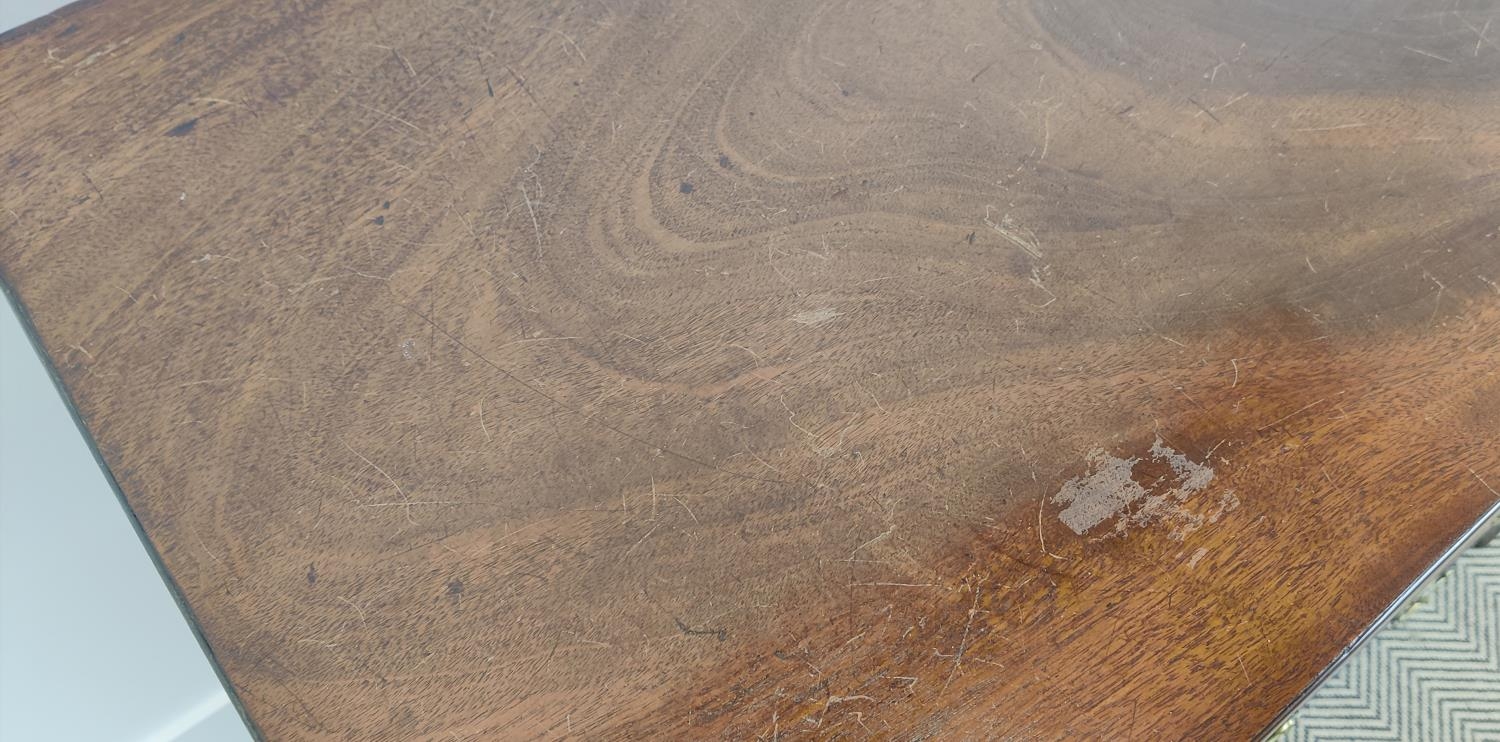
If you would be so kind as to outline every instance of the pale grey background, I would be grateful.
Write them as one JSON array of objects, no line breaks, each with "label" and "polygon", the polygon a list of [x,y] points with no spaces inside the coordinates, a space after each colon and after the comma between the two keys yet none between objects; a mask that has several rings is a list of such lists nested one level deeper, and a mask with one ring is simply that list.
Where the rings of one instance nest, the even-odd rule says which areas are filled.
[{"label": "pale grey background", "polygon": [[[8,302],[0,301],[0,740],[7,742],[241,742],[251,739],[69,413]],[[64,4],[55,0],[0,0],[0,31],[7,30]]]}]

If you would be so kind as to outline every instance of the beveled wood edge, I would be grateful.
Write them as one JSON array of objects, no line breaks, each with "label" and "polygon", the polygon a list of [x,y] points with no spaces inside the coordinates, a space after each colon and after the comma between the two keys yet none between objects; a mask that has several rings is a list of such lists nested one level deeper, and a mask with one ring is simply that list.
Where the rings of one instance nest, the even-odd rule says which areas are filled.
[{"label": "beveled wood edge", "polygon": [[[254,742],[266,742],[266,738],[248,713],[236,689],[227,676],[207,639],[180,586],[168,570],[129,503],[117,478],[105,460],[93,436],[81,417],[79,409],[48,354],[28,311],[4,275],[0,271],[0,293],[18,318],[31,350],[41,363],[89,452],[160,578],[239,718]],[[79,0],[66,7],[73,8],[93,3],[99,0]],[[22,30],[48,17],[44,17],[17,28]],[[0,35],[0,42],[8,39]]]},{"label": "beveled wood edge", "polygon": [[1426,588],[1448,571],[1455,561],[1472,547],[1486,541],[1500,533],[1500,499],[1496,499],[1482,515],[1451,543],[1444,552],[1425,569],[1379,614],[1277,714],[1255,739],[1259,742],[1268,742],[1285,730],[1295,714],[1304,706],[1308,699],[1370,639],[1423,594]]}]

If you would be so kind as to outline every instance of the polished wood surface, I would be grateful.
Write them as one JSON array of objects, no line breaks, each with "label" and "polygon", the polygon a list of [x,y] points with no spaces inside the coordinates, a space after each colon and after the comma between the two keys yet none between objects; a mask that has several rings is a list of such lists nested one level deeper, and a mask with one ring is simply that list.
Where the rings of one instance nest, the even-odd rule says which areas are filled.
[{"label": "polished wood surface", "polygon": [[1255,735],[1494,500],[1500,478],[1500,22],[1493,2],[1144,0],[857,2],[270,2],[103,0],[27,25],[0,41],[0,273],[27,313],[101,452],[252,721],[267,739],[1244,738]]}]

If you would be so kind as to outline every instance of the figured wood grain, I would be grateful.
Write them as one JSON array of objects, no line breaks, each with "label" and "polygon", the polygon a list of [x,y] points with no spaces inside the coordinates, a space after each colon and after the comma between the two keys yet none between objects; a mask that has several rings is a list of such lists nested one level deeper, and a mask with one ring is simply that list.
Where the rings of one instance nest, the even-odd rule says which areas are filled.
[{"label": "figured wood grain", "polygon": [[1492,2],[1273,0],[818,2],[105,0],[32,23],[0,41],[0,277],[20,301],[118,483],[254,725],[267,739],[756,738],[1240,739],[1255,735],[1496,498],[1500,464],[1500,13]]}]

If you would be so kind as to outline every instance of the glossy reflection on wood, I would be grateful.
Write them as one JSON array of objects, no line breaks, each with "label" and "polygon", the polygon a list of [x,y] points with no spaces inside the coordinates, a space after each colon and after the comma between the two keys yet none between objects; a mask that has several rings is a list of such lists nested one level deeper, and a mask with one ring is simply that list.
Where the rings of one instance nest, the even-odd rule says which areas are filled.
[{"label": "glossy reflection on wood", "polygon": [[1255,735],[1493,500],[1500,475],[1500,12],[1491,3],[1177,0],[1013,2],[267,2],[107,0],[31,24],[0,41],[0,273],[28,314],[108,464],[251,718],[268,739],[801,738],[1231,739]]}]

